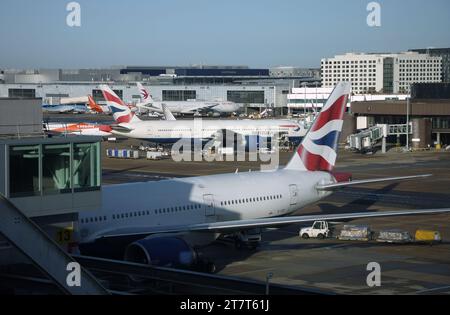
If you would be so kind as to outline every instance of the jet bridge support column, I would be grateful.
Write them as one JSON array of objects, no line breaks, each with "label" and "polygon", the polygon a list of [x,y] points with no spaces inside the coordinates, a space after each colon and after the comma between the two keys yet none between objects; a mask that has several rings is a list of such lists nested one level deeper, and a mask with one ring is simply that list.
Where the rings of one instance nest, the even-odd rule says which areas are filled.
[{"label": "jet bridge support column", "polygon": [[76,286],[70,287],[67,283],[67,279],[73,269],[67,270],[68,265],[76,262],[65,252],[44,232],[40,228],[9,201],[0,194],[0,233],[13,245],[28,258],[51,280],[61,289],[63,293],[77,295],[103,295],[109,293],[93,276],[82,268],[80,268],[80,286]]}]

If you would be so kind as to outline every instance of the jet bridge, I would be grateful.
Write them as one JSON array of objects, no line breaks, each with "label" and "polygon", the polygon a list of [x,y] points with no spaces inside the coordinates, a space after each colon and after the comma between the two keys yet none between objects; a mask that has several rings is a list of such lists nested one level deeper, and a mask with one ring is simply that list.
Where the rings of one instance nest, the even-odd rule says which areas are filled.
[{"label": "jet bridge", "polygon": [[402,135],[412,134],[412,124],[408,125],[405,124],[395,125],[377,124],[379,125],[374,126],[362,131],[357,134],[350,135],[347,140],[350,149],[355,150],[361,152],[369,152],[373,150],[374,146],[378,144],[381,140],[382,144],[382,152],[386,154],[386,137],[394,135],[398,137]]}]

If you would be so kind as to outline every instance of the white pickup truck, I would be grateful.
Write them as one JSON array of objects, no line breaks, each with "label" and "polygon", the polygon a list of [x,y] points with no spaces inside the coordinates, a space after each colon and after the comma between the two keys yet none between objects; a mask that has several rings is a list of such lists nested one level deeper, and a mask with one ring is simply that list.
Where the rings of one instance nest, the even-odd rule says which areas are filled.
[{"label": "white pickup truck", "polygon": [[303,239],[316,238],[323,239],[327,238],[331,236],[331,230],[330,230],[328,222],[324,221],[317,221],[310,227],[306,228],[302,228],[299,233],[299,236],[303,238]]}]

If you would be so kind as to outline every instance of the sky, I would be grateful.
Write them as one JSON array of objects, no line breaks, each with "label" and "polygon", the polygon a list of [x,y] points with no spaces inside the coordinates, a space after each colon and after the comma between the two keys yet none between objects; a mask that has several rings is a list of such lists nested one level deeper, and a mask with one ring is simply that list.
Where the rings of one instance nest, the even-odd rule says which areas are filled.
[{"label": "sky", "polygon": [[176,65],[185,66],[194,64],[215,65],[247,65],[254,68],[279,66],[320,67],[320,59],[347,52],[398,52],[416,48],[439,47],[450,47],[450,0],[377,0],[381,7],[381,27],[371,27],[367,26],[367,5],[373,0],[121,0],[78,0],[81,10],[81,27],[69,27],[66,23],[68,12],[66,7],[70,0],[0,0],[0,68],[67,68],[95,68],[128,65]]}]

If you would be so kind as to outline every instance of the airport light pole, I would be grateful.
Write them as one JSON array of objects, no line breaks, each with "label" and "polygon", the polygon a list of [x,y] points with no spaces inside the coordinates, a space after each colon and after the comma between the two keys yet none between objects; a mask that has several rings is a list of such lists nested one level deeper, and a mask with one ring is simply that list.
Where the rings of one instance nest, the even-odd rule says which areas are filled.
[{"label": "airport light pole", "polygon": [[407,101],[406,118],[406,150],[409,151],[409,118],[410,112],[409,114],[410,106],[410,97],[407,97]]}]

